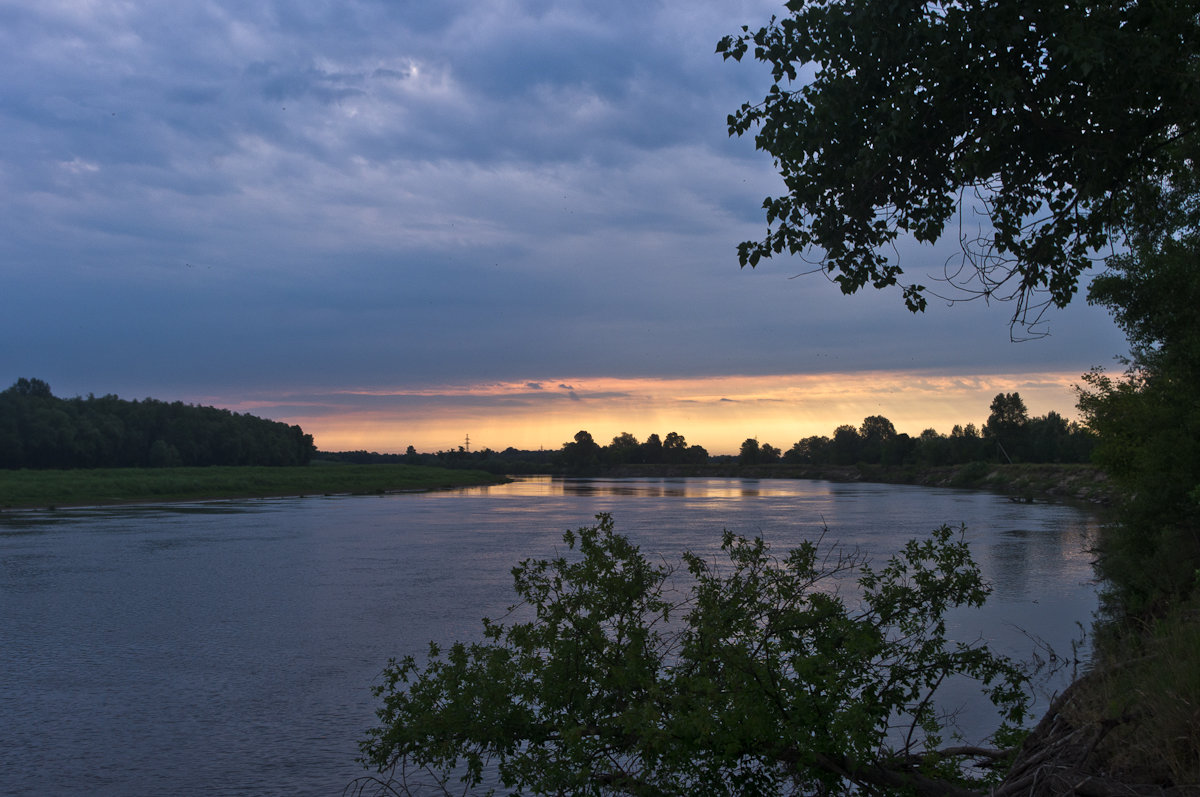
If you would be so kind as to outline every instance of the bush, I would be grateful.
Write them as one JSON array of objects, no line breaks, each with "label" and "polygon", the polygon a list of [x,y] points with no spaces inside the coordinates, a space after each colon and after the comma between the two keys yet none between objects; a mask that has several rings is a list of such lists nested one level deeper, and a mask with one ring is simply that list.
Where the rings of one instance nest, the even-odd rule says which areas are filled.
[{"label": "bush", "polygon": [[[362,744],[363,762],[381,773],[358,783],[361,792],[371,783],[393,793],[411,793],[425,782],[439,792],[457,777],[467,790],[482,785],[488,772],[507,788],[538,794],[865,794],[900,791],[944,795],[979,776],[967,759],[1000,760],[999,751],[940,747],[947,726],[932,700],[940,685],[957,674],[978,680],[1010,729],[1026,715],[1025,678],[1011,662],[979,644],[954,643],[945,638],[945,612],[959,605],[980,606],[988,593],[960,532],[942,526],[925,541],[912,541],[878,572],[856,556],[807,542],[778,559],[763,540],[723,535],[728,564],[723,568],[685,554],[686,579],[665,564],[651,564],[628,539],[615,533],[609,515],[597,515],[598,525],[564,535],[571,557],[523,561],[512,573],[526,621],[508,624],[484,619],[484,642],[431,648],[424,665],[411,656],[390,663],[378,690],[380,724]],[[862,601],[849,606],[841,594],[847,578],[856,578]]]}]

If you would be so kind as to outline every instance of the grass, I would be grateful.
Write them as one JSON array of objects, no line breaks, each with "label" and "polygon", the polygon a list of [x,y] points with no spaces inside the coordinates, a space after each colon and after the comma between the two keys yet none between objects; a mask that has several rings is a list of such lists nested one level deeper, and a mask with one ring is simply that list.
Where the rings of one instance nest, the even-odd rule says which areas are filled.
[{"label": "grass", "polygon": [[372,494],[399,491],[414,491],[497,483],[506,479],[480,471],[456,470],[410,465],[353,465],[317,463],[306,467],[192,467],[145,469],[39,470],[0,471],[0,509],[181,501],[206,499],[338,494]]},{"label": "grass", "polygon": [[1077,707],[1076,723],[1099,723],[1110,729],[1094,750],[1102,758],[1104,768],[1132,782],[1164,783],[1200,789],[1200,597],[1196,596],[1136,631],[1099,639],[1090,686]]},{"label": "grass", "polygon": [[1112,498],[1114,489],[1103,472],[1091,465],[1079,464],[1035,463],[1004,464],[976,462],[947,468],[945,486],[988,490],[1023,497],[1046,496],[1108,503]]}]

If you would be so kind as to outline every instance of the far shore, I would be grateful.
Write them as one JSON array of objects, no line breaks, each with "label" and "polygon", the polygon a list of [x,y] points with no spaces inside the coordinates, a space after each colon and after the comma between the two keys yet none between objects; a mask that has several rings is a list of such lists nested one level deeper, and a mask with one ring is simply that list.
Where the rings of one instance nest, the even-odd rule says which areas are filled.
[{"label": "far shore", "polygon": [[[481,471],[398,464],[359,465],[316,463],[310,466],[47,470],[0,471],[0,511],[41,510],[74,507],[136,505],[263,498],[384,494],[427,491],[506,483],[512,478]],[[1104,473],[1091,465],[1037,464],[1000,464],[980,462],[954,466],[890,467],[874,465],[824,466],[776,464],[749,466],[730,464],[684,465],[625,465],[591,475],[607,478],[774,478],[902,484],[980,490],[1004,494],[1016,501],[1072,501],[1106,505],[1113,501],[1112,487]]]},{"label": "far shore", "polygon": [[1037,500],[1074,501],[1105,505],[1113,503],[1113,487],[1105,473],[1094,466],[1086,464],[1032,463],[1005,464],[978,462],[947,466],[821,465],[787,464],[782,462],[762,465],[713,464],[693,465],[626,465],[605,469],[601,475],[608,477],[710,477],[810,479],[840,482],[858,482],[900,484],[990,491],[1006,495],[1015,500],[1024,502]]},{"label": "far shore", "polygon": [[458,470],[410,465],[340,465],[316,464],[308,466],[269,467],[255,466],[0,471],[0,510],[41,510],[72,507],[129,505],[278,497],[352,495],[365,495],[436,490],[503,483],[510,479],[478,470]]}]

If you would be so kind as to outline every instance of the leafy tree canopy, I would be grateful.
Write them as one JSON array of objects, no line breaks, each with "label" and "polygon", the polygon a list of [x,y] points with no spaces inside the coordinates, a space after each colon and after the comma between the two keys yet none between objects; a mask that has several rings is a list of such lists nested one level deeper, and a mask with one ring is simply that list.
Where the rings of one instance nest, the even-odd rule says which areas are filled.
[{"label": "leafy tree canopy", "polygon": [[687,447],[686,439],[681,435],[673,431],[668,433],[663,441],[663,448],[670,450],[685,450]]},{"label": "leafy tree canopy", "polygon": [[49,384],[42,380],[34,378],[32,379],[21,377],[6,391],[18,396],[49,399],[53,397]]},{"label": "leafy tree canopy", "polygon": [[731,136],[755,130],[755,145],[772,156],[787,193],[765,200],[767,236],[738,246],[743,267],[780,253],[817,254],[823,270],[849,294],[865,286],[900,286],[909,309],[924,310],[930,288],[915,281],[900,282],[905,273],[892,252],[901,235],[935,243],[951,228],[958,234],[964,257],[947,265],[946,280],[979,296],[1016,299],[1015,323],[1033,323],[1047,304],[1065,305],[1076,292],[1078,278],[1100,249],[1122,242],[1150,198],[1165,185],[1189,181],[1196,165],[1186,152],[1200,124],[1200,18],[1195,3],[1164,0],[1042,2],[1038,0],[859,0],[852,2],[789,0],[786,16],[720,40],[717,51],[738,61],[748,54],[770,66],[773,81],[762,101],[745,104],[728,118]]},{"label": "leafy tree canopy", "polygon": [[739,456],[739,463],[744,464],[757,464],[761,455],[760,445],[757,439],[753,438],[748,438],[740,445]]},{"label": "leafy tree canopy", "polygon": [[0,468],[62,468],[198,466],[219,465],[298,465],[308,463],[316,451],[312,436],[303,433],[300,427],[221,409],[154,400],[126,401],[114,395],[66,399],[55,397],[48,383],[39,379],[21,378],[0,394]]},{"label": "leafy tree canopy", "polygon": [[875,415],[864,418],[859,430],[860,438],[881,441],[889,440],[897,435],[896,429],[891,421],[883,416]]},{"label": "leafy tree canopy", "polygon": [[635,436],[627,432],[623,432],[613,438],[610,446],[615,449],[626,449],[633,450],[637,449],[640,444]]},{"label": "leafy tree canopy", "polygon": [[1094,280],[1089,291],[1089,300],[1108,307],[1128,337],[1135,367],[1156,367],[1164,357],[1173,357],[1178,361],[1196,365],[1200,351],[1200,327],[1197,317],[1200,306],[1200,285],[1194,277],[1200,245],[1200,236],[1192,236],[1187,239],[1166,241],[1153,256],[1115,258],[1111,269]]},{"label": "leafy tree canopy", "polygon": [[1027,424],[1029,419],[1028,412],[1023,400],[1017,392],[1007,393],[1002,392],[996,395],[990,405],[990,414],[984,430],[991,435],[998,435],[1019,429]]},{"label": "leafy tree canopy", "polygon": [[1128,493],[1120,508],[1121,523],[1103,528],[1098,545],[1100,571],[1108,581],[1107,608],[1112,616],[1149,614],[1161,610],[1163,605],[1200,592],[1200,405],[1195,396],[1200,377],[1200,191],[1195,184],[1181,184],[1159,194],[1158,213],[1137,230],[1129,252],[1110,259],[1108,271],[1093,281],[1088,301],[1107,307],[1129,338],[1132,358],[1124,379],[1115,379],[1097,369],[1086,376],[1079,404],[1090,427],[1100,435],[1095,460]]},{"label": "leafy tree canopy", "polygon": [[[597,515],[598,525],[564,535],[570,553],[551,560],[525,560],[512,572],[520,601],[511,624],[484,619],[484,641],[432,649],[424,664],[411,657],[390,663],[381,688],[380,726],[362,743],[363,761],[384,773],[370,782],[388,793],[471,791],[489,778],[518,793],[572,795],[918,794],[960,797],[975,793],[963,787],[981,773],[963,762],[998,759],[998,750],[942,745],[947,725],[932,696],[955,673],[977,680],[1006,723],[1019,723],[1025,713],[1024,678],[1016,667],[981,644],[947,639],[945,613],[959,605],[980,605],[988,592],[960,534],[944,526],[924,541],[913,541],[878,570],[849,553],[838,554],[807,542],[779,559],[761,539],[747,540],[725,532],[723,548],[729,559],[722,567],[686,554],[687,579],[673,578],[672,567],[648,560],[628,539],[615,533],[609,515]],[[851,579],[856,579],[861,600],[847,600]]]}]

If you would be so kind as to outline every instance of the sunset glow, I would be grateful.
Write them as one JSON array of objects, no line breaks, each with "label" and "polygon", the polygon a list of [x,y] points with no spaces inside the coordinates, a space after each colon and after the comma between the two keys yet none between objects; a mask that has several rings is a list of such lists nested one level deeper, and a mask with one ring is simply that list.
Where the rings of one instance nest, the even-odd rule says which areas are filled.
[{"label": "sunset glow", "polygon": [[948,375],[931,372],[876,371],[848,374],[807,374],[678,379],[573,378],[402,389],[366,388],[272,401],[244,402],[233,409],[260,413],[301,426],[313,434],[321,450],[365,450],[402,453],[410,444],[420,451],[448,450],[465,444],[469,434],[471,449],[515,447],[521,449],[558,448],[583,428],[603,445],[623,431],[644,440],[649,434],[675,431],[714,454],[735,453],[743,440],[751,436],[785,450],[797,440],[810,435],[830,435],[839,424],[858,424],[869,415],[887,416],[899,431],[915,436],[928,427],[946,435],[955,424],[984,424],[995,393],[1019,391],[1032,416],[1053,410],[1074,418],[1072,385],[1080,383],[1079,373],[991,374]]}]

